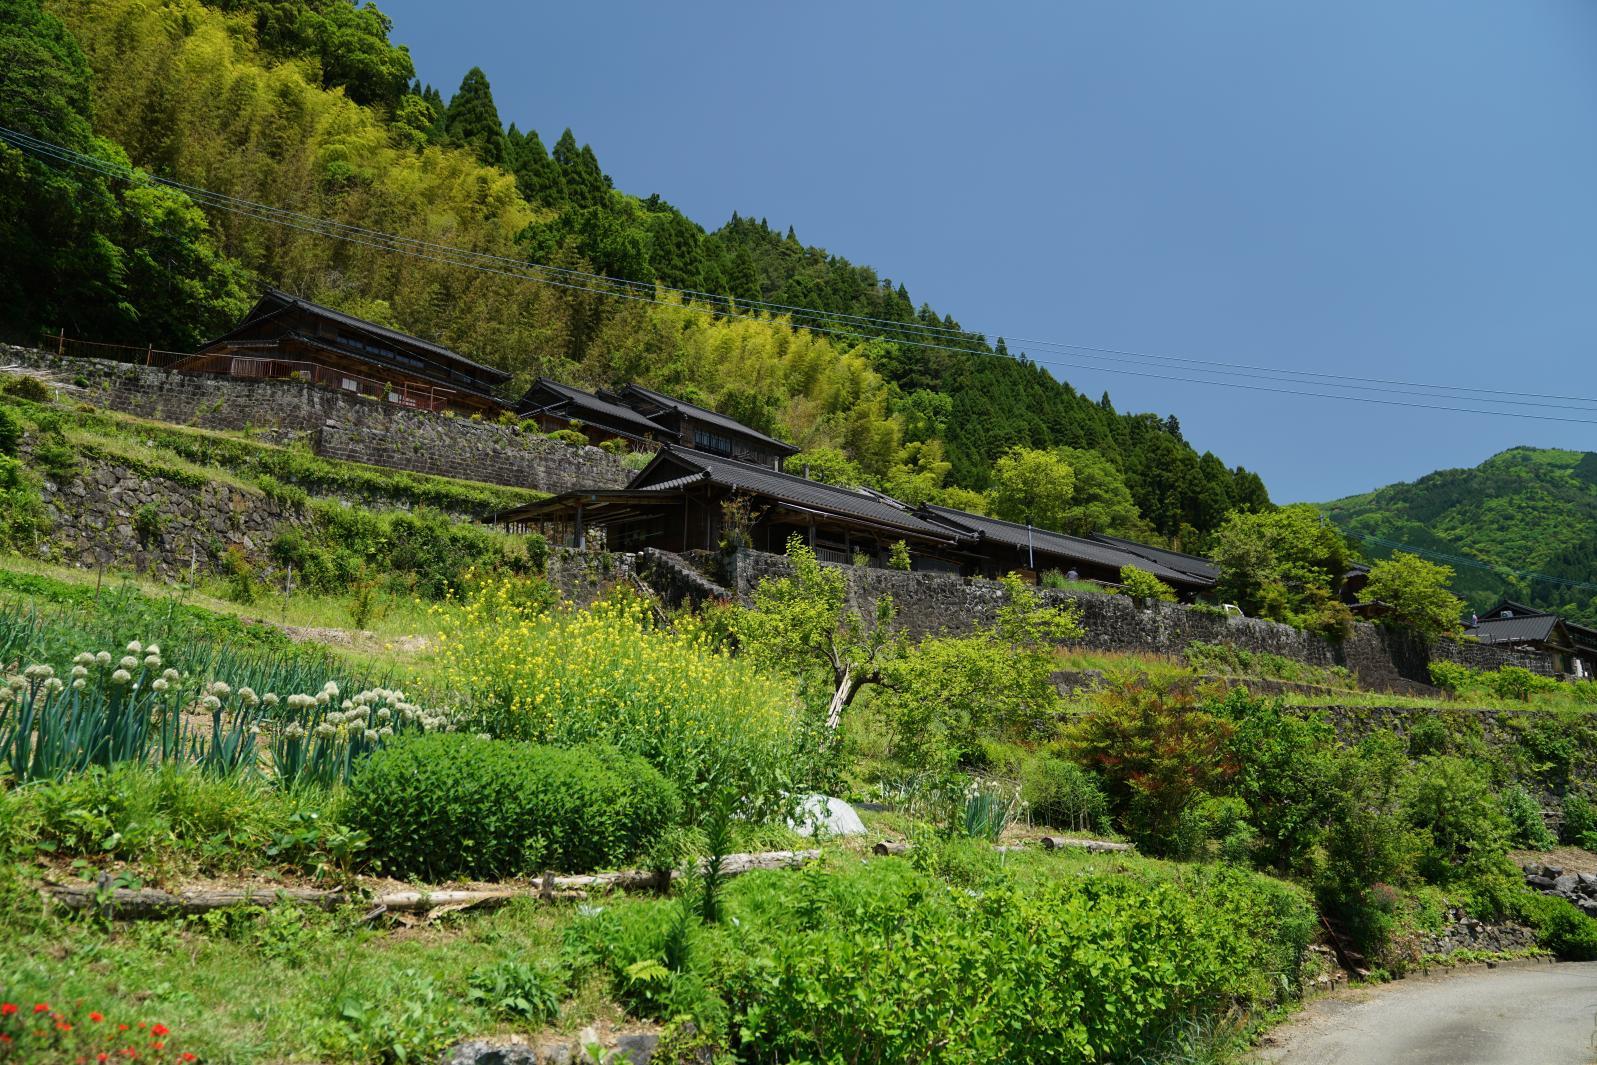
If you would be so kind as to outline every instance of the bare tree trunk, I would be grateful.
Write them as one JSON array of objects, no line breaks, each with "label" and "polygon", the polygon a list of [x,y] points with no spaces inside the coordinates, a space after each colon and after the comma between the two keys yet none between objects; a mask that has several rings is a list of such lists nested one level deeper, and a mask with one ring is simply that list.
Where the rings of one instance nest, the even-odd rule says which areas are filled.
[{"label": "bare tree trunk", "polygon": [[853,666],[844,668],[830,703],[826,720],[826,727],[829,732],[835,732],[839,726],[843,711],[851,700],[856,686],[853,675]]},{"label": "bare tree trunk", "polygon": [[[590,894],[614,891],[664,891],[679,872],[623,871],[582,876],[546,876],[529,888],[407,890],[372,896],[356,891],[272,887],[267,886],[220,889],[187,889],[170,892],[158,889],[108,889],[89,882],[42,884],[40,894],[69,909],[97,911],[106,917],[129,919],[195,914],[242,905],[266,907],[290,902],[329,910],[353,901],[367,901],[376,909],[399,913],[437,913],[481,906],[496,906],[517,898],[549,900],[588,898]],[[721,863],[721,876],[729,877],[757,869],[791,868],[819,858],[821,851],[813,849],[726,855]]]}]

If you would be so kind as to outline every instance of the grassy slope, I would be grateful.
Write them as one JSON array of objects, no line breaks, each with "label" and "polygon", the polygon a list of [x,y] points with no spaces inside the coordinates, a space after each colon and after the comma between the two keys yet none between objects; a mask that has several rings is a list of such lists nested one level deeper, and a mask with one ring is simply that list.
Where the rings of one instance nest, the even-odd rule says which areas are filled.
[{"label": "grassy slope", "polygon": [[[1322,508],[1336,525],[1357,535],[1377,536],[1423,549],[1471,558],[1510,570],[1531,571],[1582,581],[1597,582],[1597,459],[1587,452],[1516,447],[1488,459],[1475,468],[1438,471],[1423,478],[1323,504]],[[1591,589],[1569,589],[1543,582],[1526,582],[1473,568],[1459,567],[1454,588],[1476,611],[1488,607],[1504,593],[1546,608],[1564,611],[1586,622],[1597,622],[1597,594]],[[1389,549],[1368,542],[1364,546],[1374,557],[1385,557]]]}]

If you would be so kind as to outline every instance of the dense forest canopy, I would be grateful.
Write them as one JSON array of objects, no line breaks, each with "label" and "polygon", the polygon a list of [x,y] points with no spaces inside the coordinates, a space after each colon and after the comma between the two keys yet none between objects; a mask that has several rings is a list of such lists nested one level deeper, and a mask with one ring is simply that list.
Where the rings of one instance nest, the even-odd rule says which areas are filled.
[{"label": "dense forest canopy", "polygon": [[[517,386],[540,373],[595,387],[634,379],[722,409],[822,457],[837,454],[860,482],[979,509],[999,458],[1024,449],[1101,457],[1082,478],[1103,499],[1129,494],[1136,513],[1078,502],[1073,514],[1114,513],[1116,530],[1198,547],[1228,511],[1270,506],[1258,476],[1189,446],[1175,417],[1117,413],[1107,395],[1093,400],[911,296],[906,285],[801,241],[795,231],[739,215],[708,231],[656,195],[642,198],[617,190],[590,148],[567,129],[548,147],[538,132],[503,126],[486,73],[474,67],[451,96],[416,82],[409,52],[389,41],[390,22],[375,6],[337,0],[53,0],[0,0],[4,65],[0,125],[216,192],[455,249],[644,283],[631,300],[344,242],[197,204],[178,191],[135,187],[54,165],[0,144],[0,236],[10,258],[33,268],[8,272],[0,330],[25,338],[45,329],[181,349],[217,332],[267,282],[444,343],[515,372]],[[748,306],[754,300],[822,312],[790,319]],[[730,301],[741,301],[737,316],[714,314]]]},{"label": "dense forest canopy", "polygon": [[[1384,558],[1393,551],[1370,536],[1420,549],[1479,561],[1491,568],[1483,569],[1455,564],[1454,591],[1476,611],[1484,611],[1504,596],[1590,624],[1597,624],[1597,588],[1589,587],[1597,570],[1597,453],[1518,447],[1497,454],[1474,468],[1437,471],[1411,483],[1396,484],[1322,505],[1321,509],[1371,556]],[[1560,578],[1573,584],[1518,576],[1514,573]]]}]

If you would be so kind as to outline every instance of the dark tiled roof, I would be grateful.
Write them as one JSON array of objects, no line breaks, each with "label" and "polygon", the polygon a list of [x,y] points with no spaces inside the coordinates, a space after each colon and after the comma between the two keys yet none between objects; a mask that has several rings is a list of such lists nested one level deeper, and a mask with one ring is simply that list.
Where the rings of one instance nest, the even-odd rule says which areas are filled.
[{"label": "dark tiled roof", "polygon": [[775,471],[770,468],[676,446],[667,446],[628,486],[628,490],[672,490],[703,481],[723,488],[751,493],[820,512],[861,520],[944,542],[959,540],[958,532],[923,519],[904,505],[885,501],[878,494],[852,490]]},{"label": "dark tiled roof", "polygon": [[792,445],[775,439],[718,412],[633,384],[628,384],[622,390],[622,397],[634,396],[656,405],[676,410],[689,417],[705,422],[734,433],[763,442],[773,449],[786,454],[796,454],[800,449]]},{"label": "dark tiled roof", "polygon": [[670,431],[628,407],[612,402],[578,388],[561,383],[545,377],[538,377],[518,407],[529,406],[527,398],[541,388],[560,398],[561,402],[557,409],[562,413],[567,410],[585,411],[595,415],[594,421],[613,425],[642,436],[652,434],[658,437],[670,436]]},{"label": "dark tiled roof", "polygon": [[1155,561],[1103,543],[962,511],[928,504],[921,510],[940,523],[978,536],[982,539],[1025,550],[1029,546],[1036,552],[1090,563],[1118,570],[1129,564],[1147,571],[1167,582],[1190,586],[1196,583],[1207,583],[1187,573],[1174,570]]},{"label": "dark tiled roof", "polygon": [[[297,308],[318,317],[325,318],[368,334],[460,366],[468,367],[484,375],[496,384],[508,380],[513,375],[508,372],[476,362],[448,348],[377,324],[313,302],[276,289],[268,289],[239,328],[253,323],[268,315],[255,313],[265,304],[276,303],[280,308]],[[235,329],[220,339],[226,339],[239,329]]]},{"label": "dark tiled roof", "polygon": [[1485,643],[1518,642],[1546,642],[1559,625],[1559,617],[1551,614],[1518,615],[1510,618],[1483,618],[1475,626],[1466,628],[1466,633]]},{"label": "dark tiled roof", "polygon": [[1100,534],[1093,534],[1093,539],[1124,550],[1179,572],[1188,574],[1209,583],[1217,582],[1220,574],[1218,565],[1207,558],[1143,544],[1122,538]]}]

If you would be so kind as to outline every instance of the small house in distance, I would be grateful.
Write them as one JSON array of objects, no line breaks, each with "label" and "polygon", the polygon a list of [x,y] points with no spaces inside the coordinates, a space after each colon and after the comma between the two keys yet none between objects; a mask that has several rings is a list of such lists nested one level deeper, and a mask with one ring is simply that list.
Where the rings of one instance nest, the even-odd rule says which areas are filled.
[{"label": "small house in distance", "polygon": [[492,391],[510,379],[510,373],[477,363],[445,347],[334,310],[276,289],[269,289],[234,329],[172,365],[172,369],[187,373],[217,374],[256,380],[298,380],[422,410],[498,413],[503,407]]},{"label": "small house in distance", "polygon": [[1516,648],[1547,656],[1556,672],[1578,678],[1597,677],[1597,630],[1565,620],[1556,614],[1540,610],[1505,598],[1489,611],[1466,626],[1464,634],[1485,643]]},{"label": "small house in distance", "polygon": [[675,434],[604,393],[596,394],[540,376],[516,404],[516,412],[521,418],[533,420],[543,432],[575,428],[588,437],[591,443],[597,444],[606,440],[621,439],[638,448],[652,448],[663,442],[676,442]]},{"label": "small house in distance", "polygon": [[615,394],[617,400],[667,430],[669,439],[685,447],[778,470],[785,458],[798,452],[799,448],[775,439],[722,414],[634,384],[627,384]]}]

